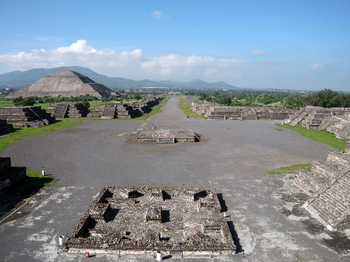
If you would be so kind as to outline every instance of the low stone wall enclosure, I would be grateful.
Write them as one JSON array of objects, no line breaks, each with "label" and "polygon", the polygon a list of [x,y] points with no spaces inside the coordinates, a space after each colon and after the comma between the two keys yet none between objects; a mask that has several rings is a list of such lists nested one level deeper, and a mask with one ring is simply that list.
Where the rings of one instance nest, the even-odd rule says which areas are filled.
[{"label": "low stone wall enclosure", "polygon": [[235,254],[236,248],[228,224],[221,212],[221,205],[214,189],[145,188],[106,187],[101,191],[65,242],[65,251],[74,253],[85,252],[131,254],[142,254],[158,252],[177,253],[208,254]]},{"label": "low stone wall enclosure", "polygon": [[347,229],[350,225],[350,198],[349,194],[350,190],[350,141],[347,141],[345,153],[339,153],[334,151],[330,151],[326,160],[313,162],[311,172],[304,170],[300,170],[293,181],[296,185],[305,191],[310,197],[303,206],[321,223],[330,230]]}]

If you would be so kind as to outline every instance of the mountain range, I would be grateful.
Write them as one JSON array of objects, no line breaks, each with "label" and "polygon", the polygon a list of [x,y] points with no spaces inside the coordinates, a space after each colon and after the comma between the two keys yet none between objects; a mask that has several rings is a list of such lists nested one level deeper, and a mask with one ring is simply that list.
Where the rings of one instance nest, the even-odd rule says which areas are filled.
[{"label": "mountain range", "polygon": [[88,77],[96,82],[104,85],[112,89],[129,89],[147,87],[182,87],[186,88],[209,89],[239,89],[237,87],[230,85],[222,81],[210,83],[197,79],[189,82],[182,82],[174,80],[162,81],[154,81],[146,79],[138,81],[119,77],[110,77],[103,75],[97,73],[88,68],[76,66],[71,66],[69,67],[60,67],[48,69],[38,68],[25,71],[16,71],[0,74],[0,87],[8,87],[16,89],[20,89],[29,84],[31,84],[44,77],[58,71],[67,70],[75,71]]}]

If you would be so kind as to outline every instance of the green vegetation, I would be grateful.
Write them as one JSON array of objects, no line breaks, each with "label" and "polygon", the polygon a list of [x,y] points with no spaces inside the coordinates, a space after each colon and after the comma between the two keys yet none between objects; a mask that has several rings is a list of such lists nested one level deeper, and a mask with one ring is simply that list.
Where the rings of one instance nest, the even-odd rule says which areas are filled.
[{"label": "green vegetation", "polygon": [[315,141],[328,145],[337,149],[344,152],[345,148],[346,140],[344,139],[340,139],[336,138],[334,134],[324,130],[321,131],[312,129],[308,129],[301,127],[297,127],[291,126],[287,124],[276,124],[277,126],[292,130],[292,131],[296,131],[300,133],[301,135],[314,141]]},{"label": "green vegetation", "polygon": [[73,126],[80,124],[83,120],[81,119],[66,119],[58,121],[55,123],[47,126],[36,128],[30,128],[16,127],[14,128],[14,132],[12,132],[5,136],[1,136],[0,139],[0,150],[3,150],[8,144],[12,144],[17,142],[21,138],[26,136],[38,134],[61,129]]},{"label": "green vegetation", "polygon": [[297,171],[301,169],[306,169],[311,170],[312,165],[310,164],[298,164],[300,165],[295,165],[283,167],[275,169],[265,172],[265,174],[285,174]]},{"label": "green vegetation", "polygon": [[203,116],[198,115],[191,110],[191,106],[186,104],[185,100],[182,98],[180,98],[179,102],[179,106],[182,111],[188,116],[192,118],[206,118]]}]

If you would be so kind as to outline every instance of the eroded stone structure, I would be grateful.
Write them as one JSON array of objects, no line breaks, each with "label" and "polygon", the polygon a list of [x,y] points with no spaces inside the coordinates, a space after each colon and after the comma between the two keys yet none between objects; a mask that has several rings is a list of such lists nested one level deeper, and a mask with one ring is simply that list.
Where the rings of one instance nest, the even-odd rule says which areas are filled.
[{"label": "eroded stone structure", "polygon": [[308,129],[325,130],[332,132],[339,138],[350,139],[350,108],[326,108],[311,106],[306,107],[301,109],[291,116],[286,122],[287,123],[293,126],[300,126]]},{"label": "eroded stone structure", "polygon": [[200,140],[200,136],[189,129],[180,129],[176,130],[166,129],[141,129],[136,135],[137,141],[140,142],[156,142],[162,144],[168,144],[180,142],[199,142]]},{"label": "eroded stone structure", "polygon": [[135,188],[106,187],[101,191],[65,242],[67,252],[83,252],[90,251],[98,253],[109,253],[144,254],[158,251],[171,253],[216,254],[234,254],[236,249],[228,224],[221,212],[220,202],[214,189],[204,189],[148,188],[144,187]]},{"label": "eroded stone structure", "polygon": [[30,97],[43,97],[47,96],[52,97],[75,97],[84,96],[88,95],[100,98],[102,97],[117,96],[118,94],[114,91],[107,87],[101,84],[95,82],[89,78],[77,72],[66,70],[56,72],[41,79],[32,84],[28,85],[20,90],[15,92],[10,93],[7,97],[10,98],[14,98],[22,96],[23,98]]},{"label": "eroded stone structure", "polygon": [[152,107],[158,104],[162,100],[158,97],[154,97],[145,101],[140,102],[124,103],[112,103],[100,104],[89,113],[88,117],[107,119],[122,118],[132,118],[140,116],[145,113],[149,113]]},{"label": "eroded stone structure", "polygon": [[11,106],[7,107],[0,108],[0,120],[6,120],[8,124],[12,124],[13,126],[34,127],[38,127],[47,125],[53,122],[55,118],[53,118],[43,110],[42,111],[40,106]]},{"label": "eroded stone structure", "polygon": [[314,161],[310,172],[306,170],[300,170],[293,181],[296,185],[305,191],[310,197],[303,206],[320,222],[329,230],[333,230],[349,228],[350,224],[350,149],[350,142],[347,140],[346,153],[340,153],[333,151],[328,152],[328,158],[324,161]]},{"label": "eroded stone structure", "polygon": [[228,106],[224,107],[219,105],[218,103],[210,102],[205,101],[201,103],[197,103],[188,97],[185,98],[186,103],[191,106],[192,111],[199,115],[204,116],[208,119],[233,120],[253,120],[260,119],[283,120],[289,118],[291,114],[293,114],[298,110],[292,109],[280,108],[258,107],[238,107]]},{"label": "eroded stone structure", "polygon": [[12,167],[11,165],[11,161],[10,157],[0,157],[0,191],[5,188],[12,185],[18,181],[26,176],[26,168],[24,167]]},{"label": "eroded stone structure", "polygon": [[68,117],[75,117],[79,118],[82,117],[86,117],[89,112],[89,110],[84,106],[80,103],[72,102],[60,102],[56,103],[52,103],[46,110],[47,113],[51,114],[51,116],[57,119],[62,119]]}]

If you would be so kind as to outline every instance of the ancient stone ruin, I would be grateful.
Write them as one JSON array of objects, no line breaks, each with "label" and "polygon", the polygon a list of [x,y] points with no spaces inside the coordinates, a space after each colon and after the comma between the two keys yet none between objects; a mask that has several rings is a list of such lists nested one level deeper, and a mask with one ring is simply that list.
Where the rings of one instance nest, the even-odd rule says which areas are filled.
[{"label": "ancient stone ruin", "polygon": [[0,157],[0,191],[5,188],[12,185],[18,181],[26,176],[26,168],[24,167],[12,167],[11,165],[11,161],[10,157]]},{"label": "ancient stone ruin", "polygon": [[212,107],[209,112],[208,119],[234,120],[253,120],[262,119],[279,120],[283,120],[288,118],[296,110],[292,109],[278,108],[256,107]]},{"label": "ancient stone ruin", "polygon": [[13,126],[32,127],[38,127],[47,125],[53,122],[55,118],[53,118],[43,110],[42,111],[40,106],[11,106],[7,107],[0,108],[0,120],[6,120],[8,124],[12,124]]},{"label": "ancient stone ruin", "polygon": [[191,106],[192,111],[199,115],[206,117],[208,119],[233,120],[255,120],[260,119],[283,120],[288,119],[290,115],[295,113],[298,110],[292,109],[281,108],[259,107],[240,107],[228,106],[224,107],[219,105],[218,103],[203,101],[203,103],[197,103],[190,98],[185,96],[186,103]]},{"label": "ancient stone ruin", "polygon": [[158,97],[154,97],[145,101],[140,102],[124,103],[113,102],[113,103],[100,104],[89,113],[87,117],[107,119],[122,118],[132,118],[140,116],[145,113],[149,113],[152,107],[158,104],[162,100]]},{"label": "ancient stone ruin", "polygon": [[59,102],[57,103],[52,103],[48,108],[47,106],[46,112],[50,114],[53,117],[57,119],[62,119],[67,117],[71,118],[73,117],[75,118],[86,117],[89,112],[89,110],[84,106],[80,103],[70,102]]},{"label": "ancient stone ruin", "polygon": [[340,153],[333,151],[329,151],[327,159],[324,161],[317,161],[313,162],[311,172],[306,170],[300,170],[293,181],[296,185],[305,191],[310,197],[303,206],[320,222],[329,230],[336,230],[349,228],[350,224],[350,149],[350,142],[347,140],[346,153]]},{"label": "ancient stone ruin", "polygon": [[173,254],[179,253],[186,254],[234,254],[236,249],[228,224],[221,212],[220,202],[214,189],[145,188],[147,187],[135,188],[107,187],[101,191],[65,242],[65,251],[74,253],[79,252],[113,253],[126,254],[151,254],[158,251]]},{"label": "ancient stone ruin", "polygon": [[95,82],[89,78],[79,73],[72,71],[67,70],[56,72],[41,79],[32,84],[28,85],[20,90],[15,92],[10,93],[6,98],[16,98],[22,96],[23,98],[30,97],[46,97],[44,96],[53,97],[74,97],[85,96],[87,95],[99,98],[113,96],[111,95],[117,96],[116,92],[101,84]]},{"label": "ancient stone ruin", "polygon": [[300,126],[309,129],[326,130],[335,134],[338,138],[346,139],[350,139],[350,108],[325,108],[312,106],[308,106],[305,108],[303,108],[296,112],[292,115],[286,121],[289,125],[296,126]]},{"label": "ancient stone ruin", "polygon": [[180,129],[176,130],[166,129],[141,129],[136,135],[137,141],[140,142],[156,142],[162,144],[168,144],[180,142],[199,142],[200,140],[200,136],[189,129]]}]

